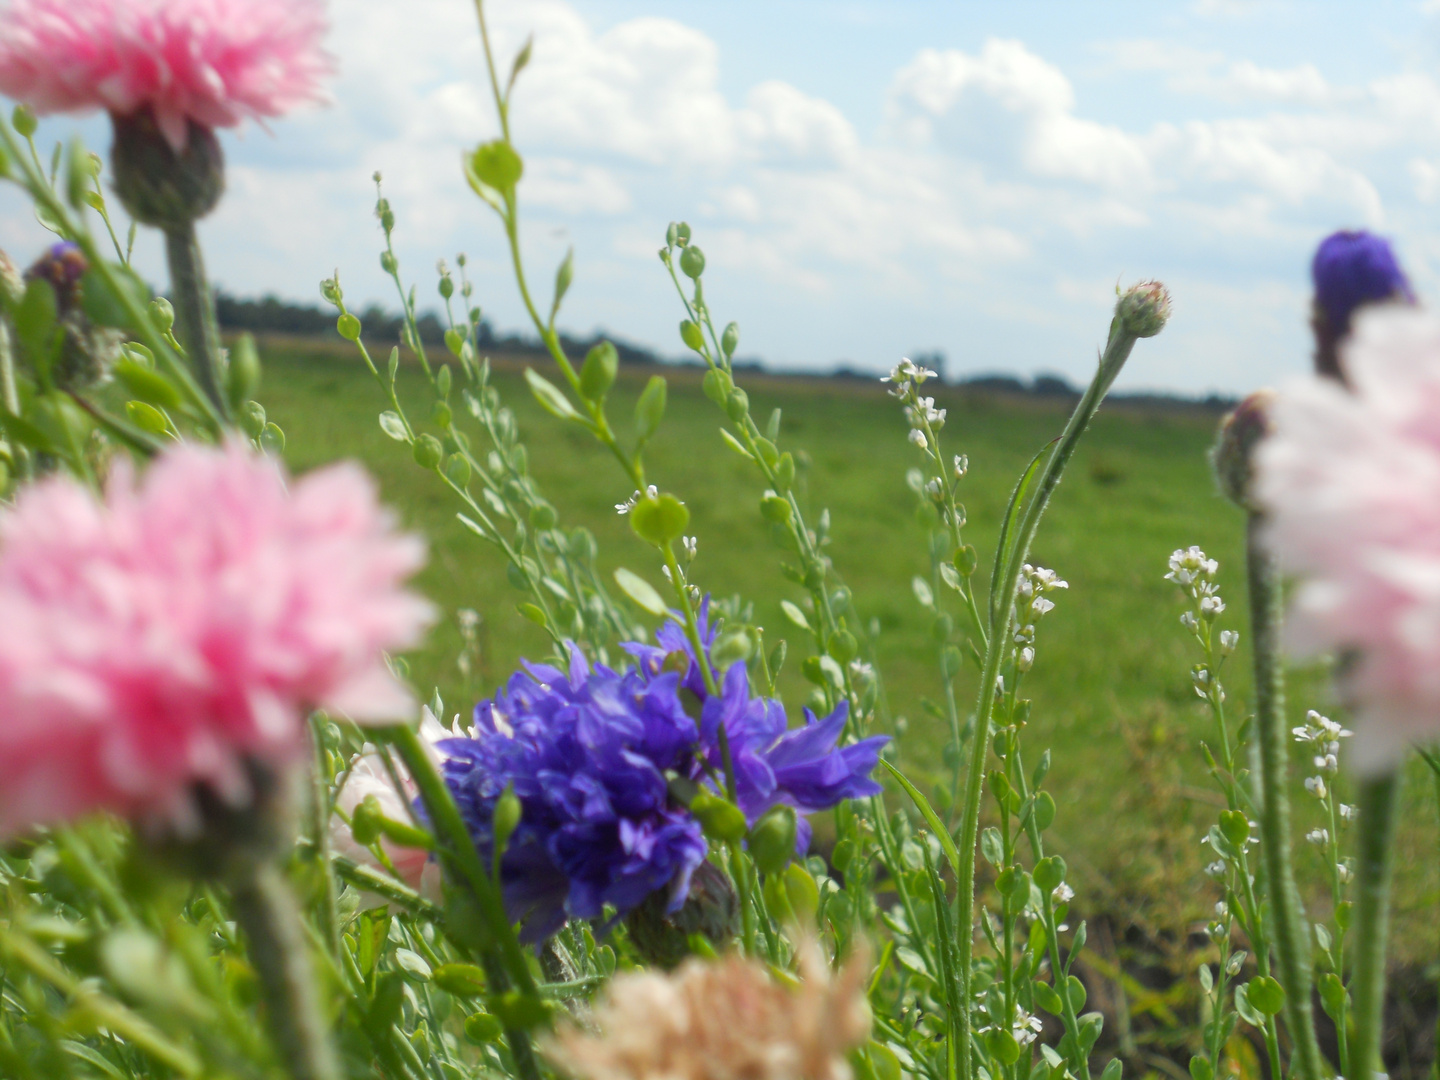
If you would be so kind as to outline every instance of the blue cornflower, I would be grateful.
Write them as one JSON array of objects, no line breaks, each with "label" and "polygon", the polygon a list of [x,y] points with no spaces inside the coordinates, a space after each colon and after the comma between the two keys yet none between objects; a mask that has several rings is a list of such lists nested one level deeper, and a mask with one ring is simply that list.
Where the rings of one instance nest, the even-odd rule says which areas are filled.
[{"label": "blue cornflower", "polygon": [[1321,373],[1340,378],[1337,344],[1349,334],[1354,312],[1365,304],[1393,300],[1414,302],[1414,295],[1388,241],[1365,230],[1351,231],[1335,232],[1320,243],[1314,256],[1311,269],[1314,286],[1314,325],[1317,341],[1316,366]]},{"label": "blue cornflower", "polygon": [[[718,735],[723,726],[729,741],[740,808],[752,824],[775,805],[789,805],[803,815],[882,790],[870,776],[887,737],[877,736],[839,748],[848,715],[846,703],[820,721],[807,708],[805,725],[788,731],[782,703],[751,694],[745,665],[737,662],[724,674],[719,694],[709,696],[682,627],[670,621],[657,632],[658,647],[626,644],[638,667],[623,674],[588,662],[572,645],[569,674],[544,665],[526,665],[494,699],[477,705],[473,737],[441,741],[444,774],[481,854],[491,853],[494,805],[509,785],[519,799],[523,813],[500,864],[506,906],[529,942],[550,935],[569,917],[597,919],[608,904],[622,917],[655,892],[666,890],[671,913],[685,902],[692,874],[708,853],[700,823],[672,796],[667,782],[672,776],[721,790],[723,765]],[[701,611],[701,637],[707,652],[716,635],[708,620],[708,598]],[[808,848],[811,827],[800,816],[796,848]],[[683,672],[666,659],[678,653],[687,657]]]},{"label": "blue cornflower", "polygon": [[545,665],[526,665],[493,700],[481,702],[475,710],[474,737],[440,741],[444,775],[480,852],[488,859],[493,851],[492,822],[495,804],[508,785],[519,799],[523,814],[501,861],[501,880],[507,908],[528,941],[544,939],[571,917],[598,919],[607,903],[623,914],[657,890],[670,889],[672,910],[684,901],[691,875],[708,851],[699,823],[668,796],[666,771],[693,772],[698,728],[680,705],[676,672],[650,680],[588,664],[578,649],[572,649],[569,674]]}]

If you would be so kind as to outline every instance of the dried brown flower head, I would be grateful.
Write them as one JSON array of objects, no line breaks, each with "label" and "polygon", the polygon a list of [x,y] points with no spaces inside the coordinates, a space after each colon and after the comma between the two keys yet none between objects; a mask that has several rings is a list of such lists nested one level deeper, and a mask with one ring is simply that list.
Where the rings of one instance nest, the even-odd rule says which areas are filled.
[{"label": "dried brown flower head", "polygon": [[578,1080],[849,1080],[850,1070],[844,1054],[867,1039],[872,1021],[865,995],[866,963],[853,956],[838,974],[832,973],[814,942],[800,949],[800,983],[795,989],[781,984],[762,965],[733,956],[711,964],[692,959],[669,975],[649,971],[623,974],[614,979],[592,1014],[593,1031],[572,1025],[557,1032],[543,1049],[556,1066]]}]

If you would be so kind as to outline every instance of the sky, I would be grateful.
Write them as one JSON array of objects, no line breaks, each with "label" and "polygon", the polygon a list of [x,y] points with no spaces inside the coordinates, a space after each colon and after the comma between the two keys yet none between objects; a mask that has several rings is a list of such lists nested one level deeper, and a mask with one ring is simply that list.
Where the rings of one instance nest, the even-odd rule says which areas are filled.
[{"label": "sky", "polygon": [[[577,336],[603,331],[678,357],[680,304],[656,254],[670,220],[687,220],[707,258],[706,293],[719,322],[739,322],[742,354],[788,369],[886,371],[902,355],[942,350],[950,376],[995,372],[1089,378],[1118,285],[1158,277],[1175,296],[1171,326],[1134,353],[1121,389],[1238,393],[1300,373],[1308,365],[1308,261],[1316,243],[1334,228],[1370,228],[1392,238],[1421,298],[1440,299],[1440,1],[1202,0],[1187,3],[1015,0],[489,0],[486,6],[503,65],[533,33],[533,58],[515,88],[511,133],[525,161],[522,237],[532,286],[543,295],[568,247],[575,248],[575,277],[559,322]],[[465,251],[481,308],[502,332],[524,327],[499,223],[462,180],[461,153],[497,133],[472,4],[464,0],[331,0],[332,103],[226,135],[228,196],[200,228],[212,279],[233,294],[318,300],[318,281],[338,269],[349,300],[398,306],[379,269],[372,173],[379,169],[396,214],[401,271],[435,301],[435,260]],[[0,192],[0,244],[23,262],[45,239],[22,202]],[[109,148],[105,119],[58,117],[41,126],[42,139],[80,133],[94,150]],[[164,281],[158,242],[142,237],[139,265],[152,281]]]}]

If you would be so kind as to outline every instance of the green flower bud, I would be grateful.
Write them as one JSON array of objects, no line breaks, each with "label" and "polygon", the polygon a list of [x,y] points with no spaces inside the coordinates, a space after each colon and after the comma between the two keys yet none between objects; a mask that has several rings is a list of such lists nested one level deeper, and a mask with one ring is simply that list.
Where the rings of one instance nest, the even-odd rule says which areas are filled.
[{"label": "green flower bud", "polygon": [[1242,508],[1255,512],[1261,509],[1254,503],[1251,491],[1253,476],[1253,457],[1256,447],[1272,430],[1271,411],[1277,395],[1272,389],[1262,389],[1251,394],[1221,421],[1216,442],[1211,452],[1211,462],[1218,485],[1223,494]]},{"label": "green flower bud", "polygon": [[133,218],[143,223],[164,229],[186,224],[205,216],[218,202],[224,190],[224,154],[212,128],[188,119],[186,145],[178,154],[160,130],[152,109],[146,106],[126,116],[111,114],[115,140],[112,146],[112,168],[115,191]]},{"label": "green flower bud", "polygon": [[738,345],[739,337],[739,328],[737,323],[732,321],[725,328],[722,334],[721,345],[724,354],[728,357],[733,355]]},{"label": "green flower bud", "polygon": [[438,439],[427,433],[419,436],[415,441],[412,448],[413,458],[418,465],[427,470],[433,470],[438,467],[443,457],[443,448]]},{"label": "green flower bud", "polygon": [[691,954],[691,938],[697,935],[718,951],[723,951],[738,935],[740,928],[740,908],[733,884],[725,873],[708,860],[700,863],[692,876],[687,898],[679,910],[673,913],[666,912],[669,900],[668,890],[657,889],[625,918],[626,926],[632,943],[644,959],[664,969],[673,969]]},{"label": "green flower bud", "polygon": [[34,135],[38,127],[38,121],[35,114],[29,107],[22,104],[15,107],[12,113],[12,125],[20,136],[27,139]]},{"label": "green flower bud", "polygon": [[781,805],[773,808],[761,817],[750,832],[747,842],[748,849],[762,875],[782,872],[794,854],[798,826],[795,810],[788,806]]},{"label": "green flower bud", "polygon": [[1115,313],[1127,333],[1139,338],[1148,338],[1156,335],[1164,328],[1171,314],[1171,301],[1169,293],[1160,282],[1151,280],[1138,283],[1124,292],[1118,300]]},{"label": "green flower bud", "polygon": [[691,320],[687,319],[679,323],[680,335],[684,344],[693,351],[698,352],[703,351],[704,341],[703,334],[700,326]]},{"label": "green flower bud", "polygon": [[702,275],[705,268],[705,258],[702,252],[698,247],[686,246],[682,252],[679,260],[681,269],[684,274],[692,279],[697,279]]},{"label": "green flower bud", "polygon": [[739,387],[735,387],[730,391],[726,401],[726,408],[727,414],[733,422],[740,423],[748,414],[749,408],[748,395],[745,390]]}]

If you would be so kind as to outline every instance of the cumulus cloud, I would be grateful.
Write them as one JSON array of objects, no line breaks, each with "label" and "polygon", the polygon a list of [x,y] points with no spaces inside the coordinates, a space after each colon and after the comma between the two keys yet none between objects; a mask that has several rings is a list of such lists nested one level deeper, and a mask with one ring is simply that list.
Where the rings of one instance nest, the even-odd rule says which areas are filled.
[{"label": "cumulus cloud", "polygon": [[[586,17],[579,0],[493,5],[492,41],[503,68],[533,35],[533,52],[514,93],[510,121],[526,165],[521,194],[533,284],[574,244],[578,274],[562,317],[578,331],[602,324],[675,351],[673,294],[653,258],[668,219],[689,217],[713,267],[709,295],[745,322],[747,348],[781,363],[824,366],[841,357],[880,370],[900,351],[928,341],[952,348],[955,367],[1060,366],[1083,378],[1090,336],[1103,328],[1116,274],[1170,276],[1182,303],[1141,382],[1243,389],[1258,357],[1303,343],[1305,249],[1333,225],[1410,226],[1421,278],[1440,265],[1440,246],[1420,224],[1440,195],[1440,82],[1424,71],[1392,70],[1365,82],[1335,82],[1322,63],[1267,65],[1263,54],[1196,47],[1180,34],[1090,42],[1100,67],[1059,59],[1030,41],[996,36],[967,49],[925,45],[872,81],[875,122],[857,122],[854,109],[772,71],[736,82],[717,39],[678,19],[649,16],[607,22]],[[522,323],[496,222],[460,181],[460,154],[498,131],[471,5],[453,0],[333,0],[336,107],[231,138],[230,195],[204,229],[218,280],[235,290],[305,296],[338,264],[357,298],[387,298],[378,266],[371,171],[379,168],[401,221],[397,239],[406,275],[467,247],[482,304],[505,327]],[[36,230],[2,204],[0,242],[19,245]],[[1205,16],[1259,15],[1256,4],[1211,2]],[[1206,357],[1234,339],[1224,370]],[[161,266],[147,247],[147,272],[158,280]]]}]

